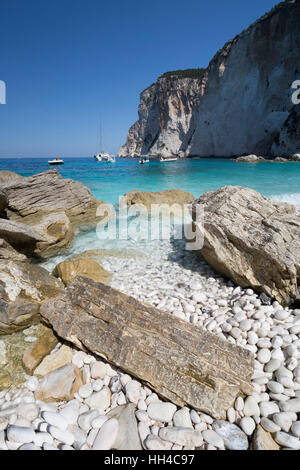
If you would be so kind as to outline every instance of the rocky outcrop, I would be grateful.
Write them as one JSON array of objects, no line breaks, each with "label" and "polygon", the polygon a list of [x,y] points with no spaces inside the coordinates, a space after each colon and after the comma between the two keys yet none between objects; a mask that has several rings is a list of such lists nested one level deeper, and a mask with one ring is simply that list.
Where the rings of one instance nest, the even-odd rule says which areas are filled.
[{"label": "rocky outcrop", "polygon": [[236,346],[204,330],[140,302],[103,284],[78,276],[64,293],[43,303],[41,313],[44,320],[52,325],[57,334],[80,348],[87,349],[106,359],[111,363],[146,383],[161,396],[180,406],[187,404],[193,408],[204,411],[215,417],[225,417],[227,408],[231,407],[239,393],[252,394],[251,378],[253,371],[254,359],[249,351]]},{"label": "rocky outcrop", "polygon": [[4,192],[0,190],[0,217],[2,213],[3,213],[7,206],[7,200],[6,196]]},{"label": "rocky outcrop", "polygon": [[85,258],[78,258],[74,260],[67,260],[60,263],[56,266],[52,274],[60,278],[67,287],[70,283],[74,280],[76,276],[83,276],[98,282],[109,283],[111,277],[110,273],[103,268],[100,264],[95,261],[91,259]]},{"label": "rocky outcrop", "polygon": [[0,185],[7,184],[8,184],[12,181],[20,180],[24,179],[24,177],[20,175],[10,171],[0,171]]},{"label": "rocky outcrop", "polygon": [[0,237],[8,242],[8,243],[19,251],[28,255],[31,256],[33,255],[39,242],[45,243],[46,239],[37,231],[33,228],[18,222],[11,221],[6,219],[0,219]]},{"label": "rocky outcrop", "polygon": [[130,128],[127,139],[126,144],[119,149],[119,156],[128,156],[148,154],[158,154],[166,156],[179,153],[181,149],[184,150],[190,143],[194,130],[194,110],[199,103],[201,83],[199,79],[185,78],[178,80],[174,77],[160,77],[158,81],[142,92],[140,96],[140,103],[138,112],[139,116],[139,120]]},{"label": "rocky outcrop", "polygon": [[[238,285],[244,287],[252,287],[258,292],[263,292],[284,305],[288,305],[300,299],[299,285],[300,271],[300,217],[296,215],[295,207],[286,203],[281,203],[269,200],[253,190],[237,186],[228,186],[216,191],[209,191],[192,204],[193,221],[197,221],[200,232],[203,236],[204,242],[199,254],[218,272],[232,280]],[[197,220],[196,210],[199,205],[204,211],[204,221]]]},{"label": "rocky outcrop", "polygon": [[89,189],[79,182],[69,179],[63,179],[57,170],[51,170],[17,181],[13,181],[9,185],[1,186],[8,199],[7,215],[9,219],[21,222],[25,224],[34,226],[39,224],[44,216],[55,213],[64,212],[73,225],[79,225],[87,223],[94,223],[102,219],[96,217],[97,207],[103,203],[94,198]]},{"label": "rocky outcrop", "polygon": [[79,229],[85,229],[95,226],[103,217],[97,215],[97,209],[103,202],[94,198],[89,189],[79,182],[68,179],[63,179],[57,170],[51,170],[27,178],[15,179],[0,187],[7,198],[6,216],[12,223],[16,222],[31,226],[38,233],[40,238],[37,243],[33,254],[38,257],[45,258],[68,251],[73,239],[74,228]]},{"label": "rocky outcrop", "polygon": [[[8,244],[4,247],[5,257],[0,258],[0,333],[11,333],[22,329],[39,320],[39,315],[40,305],[42,301],[58,294],[63,288],[63,284],[43,268],[37,265],[30,264],[29,260],[25,257],[19,259],[14,250],[8,248]],[[12,256],[8,258],[10,252]]]},{"label": "rocky outcrop", "polygon": [[34,228],[45,240],[37,243],[34,253],[35,256],[41,258],[48,258],[51,256],[67,252],[72,244],[74,236],[72,225],[65,212],[57,212],[44,216],[42,219]]},{"label": "rocky outcrop", "polygon": [[276,156],[282,156],[287,157],[292,160],[297,160],[293,158],[294,154],[300,151],[300,105],[295,105],[290,111],[288,116],[286,120],[283,124],[277,136],[276,137],[272,146],[272,154]]},{"label": "rocky outcrop", "polygon": [[262,157],[258,156],[252,154],[252,155],[245,156],[239,157],[234,161],[238,162],[253,163],[261,162],[266,160]]},{"label": "rocky outcrop", "polygon": [[126,193],[123,197],[122,202],[126,202],[128,206],[137,205],[142,205],[146,207],[149,212],[153,204],[166,204],[171,207],[174,204],[178,205],[182,208],[184,205],[189,204],[195,199],[192,194],[182,190],[168,190],[159,192],[143,191],[138,191],[134,190],[129,193]]},{"label": "rocky outcrop", "polygon": [[2,239],[0,239],[0,260],[22,261],[24,261],[27,259],[26,256],[16,251],[9,243]]},{"label": "rocky outcrop", "polygon": [[299,32],[300,0],[282,2],[240,34],[228,42],[224,46],[213,58],[200,79],[187,79],[175,73],[159,79],[140,95],[139,118],[129,131],[126,144],[119,150],[119,156],[126,156],[146,154],[176,154],[188,156],[205,156],[230,157],[248,154],[289,156],[299,151],[299,106],[294,106],[291,98],[293,91],[290,86],[299,78],[300,37]]}]

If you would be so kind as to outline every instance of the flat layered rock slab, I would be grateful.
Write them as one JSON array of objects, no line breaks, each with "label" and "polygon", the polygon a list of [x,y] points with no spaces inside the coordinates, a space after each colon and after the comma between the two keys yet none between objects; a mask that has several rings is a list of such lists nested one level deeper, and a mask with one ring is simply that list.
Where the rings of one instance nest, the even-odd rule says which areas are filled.
[{"label": "flat layered rock slab", "polygon": [[161,397],[181,406],[187,405],[197,410],[203,411],[218,419],[225,418],[227,409],[232,406],[237,396],[244,393],[248,395],[252,393],[251,377],[254,369],[254,358],[250,351],[231,344],[201,328],[190,324],[142,303],[108,286],[83,277],[77,277],[62,294],[43,303],[41,307],[41,315],[52,326],[59,336],[73,343],[80,348],[87,349],[104,358],[109,362],[141,380],[157,392]]}]

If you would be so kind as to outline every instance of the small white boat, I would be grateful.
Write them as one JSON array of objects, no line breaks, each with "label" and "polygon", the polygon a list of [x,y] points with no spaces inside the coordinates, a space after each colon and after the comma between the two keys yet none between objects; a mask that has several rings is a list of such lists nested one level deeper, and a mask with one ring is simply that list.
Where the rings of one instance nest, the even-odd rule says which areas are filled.
[{"label": "small white boat", "polygon": [[64,164],[64,161],[58,157],[54,158],[56,159],[50,160],[49,159],[48,164],[53,165],[60,165]]},{"label": "small white boat", "polygon": [[98,162],[109,163],[115,163],[115,157],[110,155],[106,152],[104,152],[103,147],[102,127],[102,120],[100,115],[100,146],[101,152],[93,156]]},{"label": "small white boat", "polygon": [[115,163],[115,157],[112,156],[107,153],[100,152],[100,153],[94,156],[95,159],[100,162],[109,163]]},{"label": "small white boat", "polygon": [[168,158],[161,157],[159,161],[161,162],[165,162],[176,161],[178,160],[178,157],[166,157]]},{"label": "small white boat", "polygon": [[150,160],[146,158],[143,158],[139,160],[139,162],[140,164],[149,163]]}]

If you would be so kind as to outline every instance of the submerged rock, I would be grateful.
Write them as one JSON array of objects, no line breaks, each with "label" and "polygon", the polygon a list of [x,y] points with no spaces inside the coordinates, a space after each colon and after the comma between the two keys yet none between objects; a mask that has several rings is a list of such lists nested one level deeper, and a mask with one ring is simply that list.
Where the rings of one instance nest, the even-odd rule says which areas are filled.
[{"label": "submerged rock", "polygon": [[181,210],[184,205],[190,203],[194,200],[194,196],[192,194],[182,190],[168,190],[159,192],[143,191],[138,191],[134,190],[129,193],[126,193],[123,197],[126,201],[128,206],[137,205],[144,205],[149,212],[152,204],[166,204],[171,207],[173,204],[180,205],[179,210]]},{"label": "submerged rock", "polygon": [[61,278],[65,285],[69,285],[74,279],[78,275],[92,279],[98,282],[108,283],[111,277],[110,273],[104,269],[101,265],[91,259],[85,258],[79,258],[72,260],[67,260],[60,263],[54,268],[53,274],[57,277]]},{"label": "submerged rock", "polygon": [[204,235],[204,243],[199,253],[216,271],[232,280],[238,285],[244,287],[251,287],[259,292],[263,292],[284,305],[289,305],[299,298],[299,290],[298,281],[300,273],[300,218],[296,213],[295,207],[286,203],[281,203],[267,199],[254,190],[237,186],[227,186],[215,191],[208,191],[193,203],[192,210],[194,223],[196,219],[196,210],[197,206],[204,210],[204,221],[198,220],[200,232]]}]

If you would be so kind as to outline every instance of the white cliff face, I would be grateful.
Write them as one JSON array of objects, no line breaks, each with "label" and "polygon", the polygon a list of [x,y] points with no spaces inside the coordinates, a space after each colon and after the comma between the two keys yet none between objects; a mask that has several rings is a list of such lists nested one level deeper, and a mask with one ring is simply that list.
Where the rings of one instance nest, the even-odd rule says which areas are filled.
[{"label": "white cliff face", "polygon": [[129,131],[126,144],[120,148],[119,153],[120,156],[148,154],[173,155],[185,150],[189,144],[194,130],[194,111],[200,99],[200,82],[198,79],[186,78],[181,79],[167,78],[161,78],[154,84],[141,93],[139,109],[139,120],[133,125]]},{"label": "white cliff face", "polygon": [[139,119],[129,131],[127,142],[120,150],[120,155],[152,153],[153,154],[178,154],[182,153],[186,156],[224,156],[228,157],[247,154],[287,156],[300,151],[300,136],[296,126],[299,113],[292,101],[292,83],[300,77],[300,0],[283,2],[227,44],[214,57],[206,70],[202,79],[162,78],[142,93],[139,109]]}]

